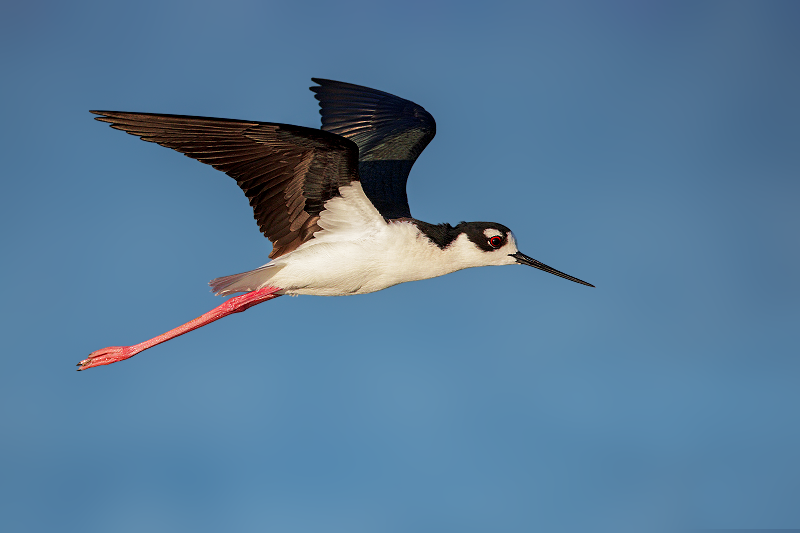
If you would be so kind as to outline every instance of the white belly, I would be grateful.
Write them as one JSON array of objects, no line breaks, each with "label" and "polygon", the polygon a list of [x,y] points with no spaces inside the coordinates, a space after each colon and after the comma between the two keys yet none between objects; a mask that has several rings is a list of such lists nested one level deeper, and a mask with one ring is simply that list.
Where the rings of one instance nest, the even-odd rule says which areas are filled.
[{"label": "white belly", "polygon": [[285,294],[325,295],[329,296],[359,294],[374,292],[400,283],[440,276],[471,265],[461,265],[446,253],[425,239],[411,223],[386,224],[385,231],[356,242],[328,242],[310,243],[273,262],[276,269],[280,268],[269,280],[268,284],[282,288]]}]

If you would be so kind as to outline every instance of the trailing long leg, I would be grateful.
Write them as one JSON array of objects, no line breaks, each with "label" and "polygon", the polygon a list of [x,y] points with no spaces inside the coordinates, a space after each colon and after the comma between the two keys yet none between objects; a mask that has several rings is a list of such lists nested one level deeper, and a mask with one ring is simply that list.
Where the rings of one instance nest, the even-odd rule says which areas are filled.
[{"label": "trailing long leg", "polygon": [[280,288],[268,287],[230,298],[219,306],[195,319],[154,338],[132,346],[123,346],[107,347],[93,352],[84,360],[77,364],[79,371],[94,367],[111,364],[131,357],[147,349],[215,321],[230,314],[244,311],[250,307],[275,298],[281,295],[276,293]]}]

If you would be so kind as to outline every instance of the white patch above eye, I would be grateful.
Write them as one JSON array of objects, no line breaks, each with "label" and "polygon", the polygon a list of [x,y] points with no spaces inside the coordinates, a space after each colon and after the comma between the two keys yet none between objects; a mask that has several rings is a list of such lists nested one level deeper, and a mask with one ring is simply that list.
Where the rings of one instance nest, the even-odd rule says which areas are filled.
[{"label": "white patch above eye", "polygon": [[496,236],[503,237],[504,237],[504,234],[500,231],[496,229],[491,228],[487,228],[483,232],[487,239],[489,239]]}]

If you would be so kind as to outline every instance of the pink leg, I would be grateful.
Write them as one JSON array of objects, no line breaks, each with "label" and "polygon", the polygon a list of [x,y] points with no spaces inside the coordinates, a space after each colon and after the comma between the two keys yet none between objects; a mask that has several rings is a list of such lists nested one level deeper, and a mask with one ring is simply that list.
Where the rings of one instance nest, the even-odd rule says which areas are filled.
[{"label": "pink leg", "polygon": [[268,287],[231,298],[212,310],[193,320],[152,339],[132,346],[104,348],[91,353],[86,359],[78,363],[78,371],[109,364],[129,358],[147,349],[210,323],[233,313],[241,312],[255,305],[280,296],[274,292],[281,290],[275,287]]}]

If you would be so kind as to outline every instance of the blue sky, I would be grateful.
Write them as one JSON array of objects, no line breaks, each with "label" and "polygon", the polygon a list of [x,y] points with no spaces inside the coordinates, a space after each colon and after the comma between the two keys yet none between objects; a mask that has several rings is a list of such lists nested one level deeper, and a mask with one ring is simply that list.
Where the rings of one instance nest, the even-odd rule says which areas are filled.
[{"label": "blue sky", "polygon": [[[636,531],[685,527],[800,528],[799,344],[800,112],[799,5],[791,2],[424,3],[350,2],[70,2],[9,3],[0,15],[2,196],[3,366],[0,382],[0,529],[12,531],[528,532],[583,528]],[[319,126],[318,106],[308,88],[312,75],[362,84],[412,99],[435,115],[438,135],[417,162],[408,185],[412,215],[426,221],[494,220],[512,228],[524,253],[598,286],[594,290],[524,267],[481,268],[349,298],[280,298],[162,345],[120,364],[76,374],[74,364],[101,346],[138,343],[199,315],[222,302],[208,292],[208,279],[261,266],[270,252],[239,189],[227,176],[164,148],[147,144],[91,120],[90,108],[238,118]]]}]

